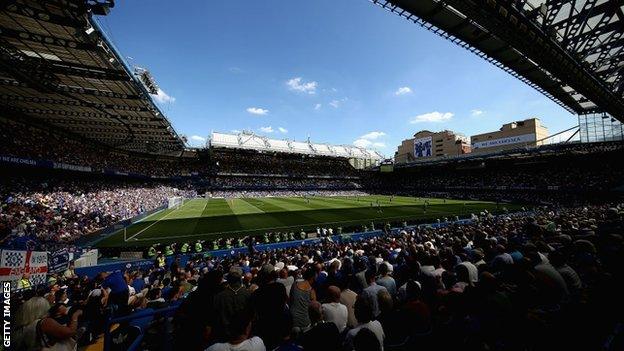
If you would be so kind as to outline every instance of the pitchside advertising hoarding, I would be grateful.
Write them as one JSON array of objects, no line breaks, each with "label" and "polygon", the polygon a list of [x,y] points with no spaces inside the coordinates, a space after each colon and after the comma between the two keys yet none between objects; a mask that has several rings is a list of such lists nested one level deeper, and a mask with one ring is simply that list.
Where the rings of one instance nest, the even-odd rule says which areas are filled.
[{"label": "pitchside advertising hoarding", "polygon": [[432,156],[432,138],[433,137],[430,136],[426,137],[414,139],[414,157],[417,158],[429,157]]},{"label": "pitchside advertising hoarding", "polygon": [[530,143],[536,141],[536,134],[525,134],[523,135],[519,135],[496,139],[492,139],[474,143],[472,143],[472,148],[474,149],[495,147],[523,143]]}]

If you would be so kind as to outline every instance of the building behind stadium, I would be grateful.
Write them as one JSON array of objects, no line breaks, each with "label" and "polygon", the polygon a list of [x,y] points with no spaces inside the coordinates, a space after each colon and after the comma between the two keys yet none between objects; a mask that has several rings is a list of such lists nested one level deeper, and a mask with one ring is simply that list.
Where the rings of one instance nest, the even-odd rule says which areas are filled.
[{"label": "building behind stadium", "polygon": [[423,130],[414,134],[413,138],[403,140],[395,153],[395,164],[423,161],[448,157],[455,157],[472,153],[490,153],[520,147],[534,147],[542,145],[549,135],[548,130],[537,117],[503,124],[500,130],[474,135],[469,138],[459,133],[448,130],[437,132]]},{"label": "building behind stadium", "polygon": [[538,118],[531,118],[520,121],[517,121],[505,124],[497,131],[484,133],[471,136],[471,152],[475,153],[492,152],[508,149],[511,147],[533,147],[541,145],[544,141],[549,136],[547,127],[543,126]]},{"label": "building behind stadium", "polygon": [[426,130],[417,132],[411,139],[403,140],[395,154],[395,162],[398,164],[430,159],[447,156],[455,156],[470,153],[470,145],[467,137],[449,130],[445,130],[438,132],[433,132]]}]

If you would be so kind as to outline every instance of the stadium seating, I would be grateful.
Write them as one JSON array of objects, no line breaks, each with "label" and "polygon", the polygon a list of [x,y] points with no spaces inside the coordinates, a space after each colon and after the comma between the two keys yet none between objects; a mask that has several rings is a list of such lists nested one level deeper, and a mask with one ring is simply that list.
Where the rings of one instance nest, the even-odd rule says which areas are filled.
[{"label": "stadium seating", "polygon": [[[111,274],[103,273],[92,279],[61,274],[49,286],[13,295],[19,326],[27,326],[46,316],[26,314],[40,301],[58,302],[67,298],[74,311],[82,308],[78,341],[81,345],[95,343],[104,338],[103,328],[113,324],[117,326],[105,343],[106,349],[202,349],[216,343],[249,341],[271,349],[275,347],[303,347],[307,349],[359,349],[362,339],[383,345],[389,350],[408,350],[424,347],[431,349],[596,349],[602,346],[615,351],[622,341],[622,331],[616,328],[623,305],[613,284],[622,277],[624,247],[622,238],[624,206],[594,205],[562,209],[540,208],[529,214],[494,216],[486,214],[473,222],[435,228],[427,227],[404,230],[363,241],[321,241],[315,245],[268,251],[243,253],[228,257],[193,256],[183,267],[173,260],[170,266]],[[19,348],[26,342],[18,332],[13,340]],[[104,287],[112,287],[107,301],[101,299]],[[585,326],[588,320],[593,322],[592,329]],[[66,284],[66,293],[58,287]]]}]

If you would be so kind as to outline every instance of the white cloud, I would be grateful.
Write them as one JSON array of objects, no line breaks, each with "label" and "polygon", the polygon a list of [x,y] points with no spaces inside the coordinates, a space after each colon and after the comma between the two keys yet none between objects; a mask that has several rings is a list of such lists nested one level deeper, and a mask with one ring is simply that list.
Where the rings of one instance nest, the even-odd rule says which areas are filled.
[{"label": "white cloud", "polygon": [[265,115],[269,113],[269,110],[256,107],[250,107],[245,110],[248,112],[248,113],[256,115]]},{"label": "white cloud", "polygon": [[358,147],[367,148],[373,147],[374,148],[382,148],[386,147],[386,143],[379,141],[374,141],[386,135],[386,133],[379,131],[372,131],[361,136],[356,140],[352,144]]},{"label": "white cloud", "polygon": [[472,110],[471,111],[471,115],[474,116],[478,116],[483,114],[485,112],[482,110],[478,109],[474,109]]},{"label": "white cloud", "polygon": [[229,67],[228,69],[231,73],[235,73],[235,74],[239,73],[243,73],[243,70],[241,68],[233,66],[234,67]]},{"label": "white cloud", "polygon": [[378,131],[373,131],[359,137],[362,139],[373,140],[374,140],[386,135],[386,133]]},{"label": "white cloud", "polygon": [[236,134],[238,134],[242,131],[235,129],[233,130],[232,130],[229,132]]},{"label": "white cloud", "polygon": [[332,100],[329,104],[331,106],[335,108],[338,108],[340,105],[340,101],[336,100]]},{"label": "white cloud", "polygon": [[372,143],[370,140],[362,139],[358,139],[353,142],[353,145],[357,147],[366,148],[372,145]]},{"label": "white cloud", "polygon": [[411,94],[412,93],[412,89],[410,87],[404,86],[406,87],[401,87],[396,90],[394,94],[398,96],[403,95]]},{"label": "white cloud", "polygon": [[189,137],[188,138],[188,144],[192,146],[204,146],[207,140],[206,138],[198,135],[193,135]]},{"label": "white cloud", "polygon": [[315,81],[304,82],[301,77],[296,77],[291,79],[286,82],[290,90],[296,91],[309,94],[315,94],[318,83]]},{"label": "white cloud", "polygon": [[286,128],[280,127],[278,128],[279,132],[280,132],[284,134],[288,133],[288,130]]},{"label": "white cloud", "polygon": [[268,127],[262,127],[258,128],[261,129],[259,130],[265,133],[270,133],[274,132],[273,128],[270,126],[266,126]]},{"label": "white cloud", "polygon": [[161,88],[158,88],[158,93],[154,95],[152,95],[157,102],[162,103],[172,103],[176,101],[175,97],[173,97],[164,92]]},{"label": "white cloud", "polygon": [[450,112],[441,113],[436,111],[432,112],[423,114],[413,117],[409,122],[410,124],[414,124],[426,122],[431,122],[435,123],[448,121],[455,115]]},{"label": "white cloud", "polygon": [[374,147],[375,148],[383,148],[387,145],[386,144],[382,142],[373,142],[367,139],[361,138],[359,138],[353,142],[353,145],[357,147],[366,148]]},{"label": "white cloud", "polygon": [[322,106],[320,103],[316,103],[318,104],[315,104],[314,109],[316,110],[320,110]]}]

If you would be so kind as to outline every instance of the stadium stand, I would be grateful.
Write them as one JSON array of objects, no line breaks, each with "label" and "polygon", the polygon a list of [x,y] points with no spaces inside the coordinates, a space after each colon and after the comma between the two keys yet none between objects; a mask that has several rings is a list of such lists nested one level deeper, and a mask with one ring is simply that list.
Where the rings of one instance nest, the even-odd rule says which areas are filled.
[{"label": "stadium stand", "polygon": [[[125,221],[165,207],[170,197],[258,197],[326,195],[406,194],[416,196],[522,201],[522,211],[466,213],[467,218],[429,223],[401,223],[362,233],[340,233],[337,227],[318,228],[315,239],[277,232],[233,241],[223,236],[204,248],[198,240],[193,250],[163,244],[146,260],[112,260],[111,266],[78,267],[69,262],[60,270],[37,272],[45,278],[37,283],[25,269],[11,294],[11,349],[20,350],[236,350],[550,350],[555,349],[624,350],[624,305],[618,285],[624,277],[624,208],[621,191],[624,184],[623,143],[563,144],[446,159],[402,166],[387,174],[365,168],[380,160],[380,155],[360,148],[266,139],[252,134],[213,134],[209,148],[189,151],[151,98],[155,88],[146,71],[134,73],[102,32],[92,14],[106,14],[114,1],[48,1],[22,0],[0,5],[0,51],[2,62],[0,69],[0,243],[10,260],[30,265],[33,251],[88,250],[81,240]],[[464,30],[466,26],[454,24],[453,29]]]},{"label": "stadium stand", "polygon": [[[53,330],[67,319],[66,333],[54,341],[65,343],[75,336],[78,344],[90,344],[116,321],[119,326],[107,336],[110,349],[164,349],[165,344],[192,350],[218,350],[243,343],[252,349],[356,349],[364,337],[387,350],[432,349],[486,349],[492,347],[503,349],[595,349],[609,337],[623,307],[613,283],[622,279],[622,219],[624,208],[601,205],[558,209],[544,208],[528,214],[493,217],[486,214],[470,224],[431,228],[410,229],[363,241],[324,241],[312,246],[250,253],[221,258],[197,256],[183,264],[176,261],[165,267],[154,266],[143,270],[99,274],[95,278],[77,277],[71,267],[61,274],[52,276],[48,286],[14,295],[17,327],[13,340],[18,349],[28,349],[37,341],[26,336],[41,320],[43,337],[55,335]],[[614,351],[621,342],[621,333],[619,338],[610,338],[608,348]]]}]

